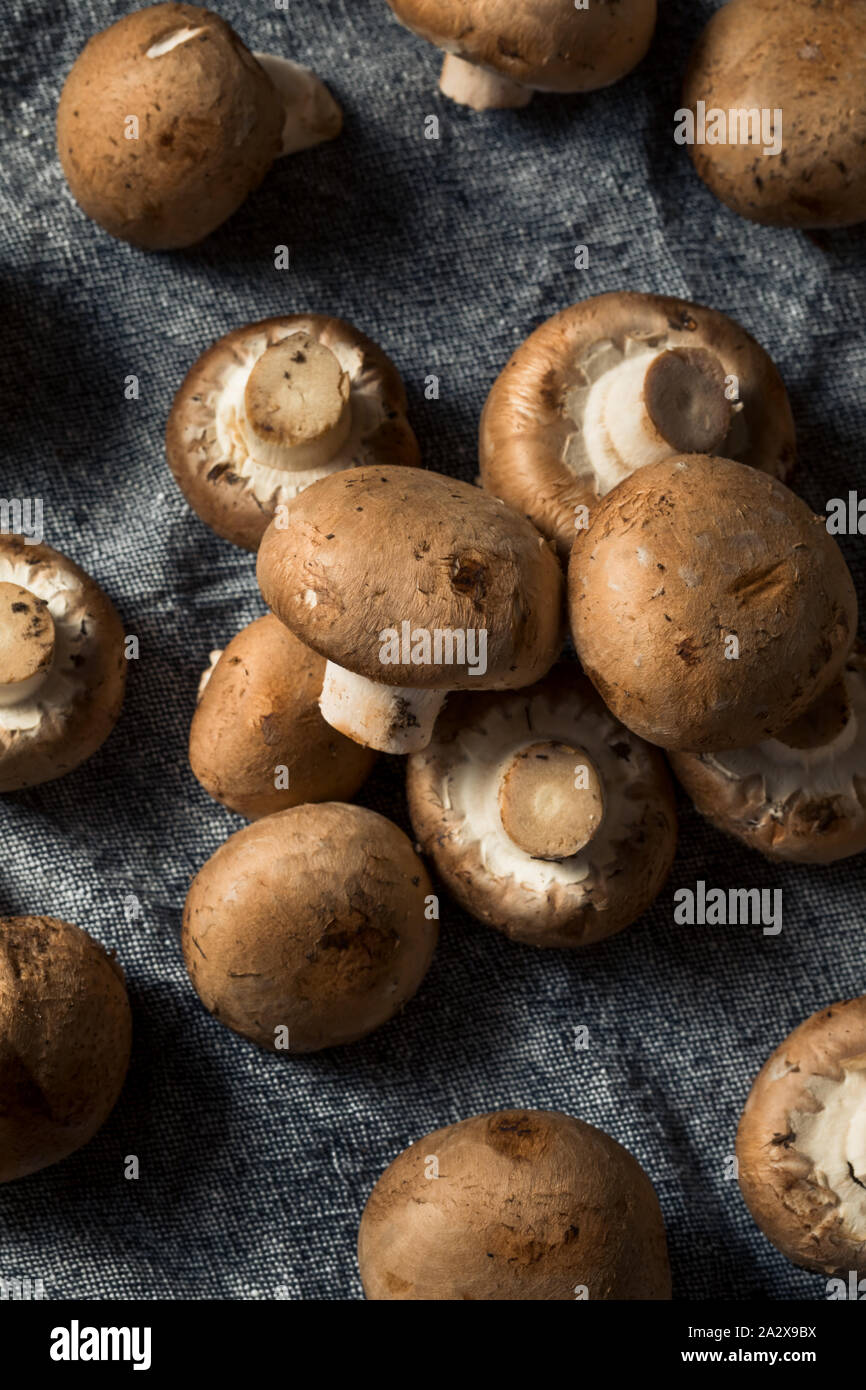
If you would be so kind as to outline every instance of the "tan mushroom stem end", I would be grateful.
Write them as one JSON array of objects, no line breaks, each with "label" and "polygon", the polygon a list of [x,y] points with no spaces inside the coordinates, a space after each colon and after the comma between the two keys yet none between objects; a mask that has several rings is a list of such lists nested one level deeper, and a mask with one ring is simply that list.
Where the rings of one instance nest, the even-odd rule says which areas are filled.
[{"label": "tan mushroom stem end", "polygon": [[445,690],[428,690],[379,684],[328,661],[319,702],[320,713],[329,724],[350,739],[367,747],[391,754],[405,754],[424,750],[431,740],[436,719],[446,697]]},{"label": "tan mushroom stem end", "polygon": [[51,667],[54,657],[55,635],[54,623],[45,601],[38,598],[27,589],[12,583],[2,582],[0,586],[0,706],[11,706],[29,698],[41,687]]},{"label": "tan mushroom stem end", "polygon": [[520,108],[529,104],[533,94],[532,89],[466,61],[454,54],[447,54],[443,63],[439,85],[443,94],[458,103],[478,110]]},{"label": "tan mushroom stem end", "polygon": [[540,742],[523,747],[511,758],[502,775],[499,792],[499,807],[503,828],[515,845],[535,859],[560,860],[573,856],[588,844],[600,827],[604,816],[604,798],[598,772],[584,749],[557,742]]},{"label": "tan mushroom stem end", "polygon": [[301,332],[289,335],[268,347],[255,364],[248,378],[244,395],[244,431],[254,458],[268,466],[288,470],[305,470],[327,464],[344,444],[351,430],[350,380],[334,353],[310,334]]},{"label": "tan mushroom stem end", "polygon": [[310,70],[288,59],[274,55],[255,53],[255,57],[270,78],[283,101],[285,112],[280,155],[290,155],[336,138],[342,129],[343,117],[341,108],[321,80]]}]

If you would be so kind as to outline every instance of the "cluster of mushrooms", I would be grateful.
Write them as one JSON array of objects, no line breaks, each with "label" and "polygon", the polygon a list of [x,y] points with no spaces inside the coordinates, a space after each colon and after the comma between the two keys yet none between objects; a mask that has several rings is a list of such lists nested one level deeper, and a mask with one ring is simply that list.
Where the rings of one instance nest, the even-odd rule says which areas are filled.
[{"label": "cluster of mushrooms", "polygon": [[[712,823],[773,859],[825,865],[866,849],[866,655],[857,643],[857,601],[849,571],[825,524],[787,486],[796,455],[787,391],[766,351],[728,316],[685,300],[625,291],[582,301],[542,324],[515,352],[491,389],[479,426],[479,487],[423,469],[400,375],[382,348],[348,322],[310,312],[238,326],[202,352],[177,392],[165,431],[168,465],[191,507],[219,537],[254,554],[265,613],[209,655],[189,733],[190,767],[207,794],[251,823],[229,836],[191,882],[181,938],[190,981],[214,1019],[269,1051],[296,1054],[352,1043],[394,1018],[421,986],[436,948],[441,906],[422,854],[453,898],[481,922],[528,946],[579,949],[632,925],[661,892],[674,858],[678,825],[672,774]],[[510,1110],[475,1116],[424,1137],[397,1157],[374,1188],[361,1221],[358,1258],[368,1299],[669,1299],[671,1286],[662,1213],[648,1175],[614,1139],[577,1119],[550,1111]],[[231,214],[277,158],[336,136],[341,112],[316,76],[286,59],[251,54],[227,24],[209,11],[166,3],[128,15],[89,43],[68,76],[58,111],[59,156],[75,199],[109,233],[150,249],[198,242]],[[121,967],[81,929],[51,918],[0,918],[0,1182],[35,1172],[81,1147],[105,1120],[122,1086],[130,1050],[130,1013]],[[792,1261],[823,1272],[866,1271],[866,997],[827,1008],[802,1024],[765,1064],[745,1105],[737,1143],[740,1185],[756,1222]],[[126,671],[121,620],[94,581],[50,547],[0,537],[0,791],[18,791],[72,771],[107,738],[120,712]],[[851,4],[731,0],[702,36],[686,84],[692,99],[734,100],[742,83],[777,106],[775,82],[797,93],[798,124],[779,180],[702,148],[698,169],[724,200],[756,220],[830,226],[866,217],[862,132],[834,129],[836,175],[814,178],[810,116],[849,102],[850,69],[839,63],[831,26]],[[401,21],[446,51],[442,92],[476,109],[525,106],[533,90],[587,91],[621,79],[648,51],[656,0],[580,7],[548,0],[520,8],[497,0],[388,0]],[[381,753],[404,757],[414,845],[389,819],[352,803]]]}]

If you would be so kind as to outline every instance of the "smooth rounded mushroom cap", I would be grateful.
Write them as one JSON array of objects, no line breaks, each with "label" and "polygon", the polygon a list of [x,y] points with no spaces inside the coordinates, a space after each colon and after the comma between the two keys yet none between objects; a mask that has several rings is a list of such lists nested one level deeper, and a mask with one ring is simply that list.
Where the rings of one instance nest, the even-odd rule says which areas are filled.
[{"label": "smooth rounded mushroom cap", "polygon": [[594,90],[614,83],[631,71],[645,56],[654,32],[657,9],[656,0],[620,0],[616,5],[591,3],[586,9],[578,10],[572,0],[533,0],[532,6],[515,4],[512,0],[468,0],[456,6],[452,0],[387,0],[404,26],[448,53],[500,74],[516,84],[539,90],[566,93]]},{"label": "smooth rounded mushroom cap", "polygon": [[[564,560],[602,495],[637,465],[633,453],[618,462],[618,476],[607,477],[607,468],[601,470],[584,432],[589,401],[616,368],[666,352],[697,353],[724,378],[725,388],[712,394],[706,416],[714,420],[715,445],[707,445],[700,431],[689,430],[688,451],[720,453],[786,480],[795,462],[795,429],[785,387],[770,357],[744,329],[722,313],[681,299],[633,292],[616,292],[593,297],[568,308],[542,324],[518,348],[494,384],[482,413],[479,441],[480,472],[484,486],[531,520],[543,534],[554,541]],[[681,399],[685,407],[708,400],[702,374],[700,391],[689,374],[685,394],[666,398],[665,420],[674,426],[667,436],[670,455],[687,451],[681,444]],[[621,419],[627,423],[635,412],[630,402]],[[728,429],[719,414],[728,406]],[[672,373],[661,376],[670,387]],[[603,441],[614,454],[612,441]]]},{"label": "smooth rounded mushroom cap", "polygon": [[866,999],[866,995],[815,1013],[793,1031],[765,1063],[753,1085],[740,1120],[736,1144],[740,1186],[751,1215],[770,1241],[795,1264],[828,1274],[855,1272],[866,1275]]},{"label": "smooth rounded mushroom cap", "polygon": [[330,803],[295,807],[259,821],[231,836],[196,875],[187,898],[183,924],[183,953],[188,973],[203,1003],[220,1022],[269,1050],[303,1053],[352,1042],[386,1023],[414,995],[429,968],[438,936],[438,923],[425,916],[431,885],[425,869],[406,836],[383,816],[356,806]]},{"label": "smooth rounded mushroom cap", "polygon": [[[575,665],[562,663],[537,685],[518,692],[450,695],[429,747],[407,760],[407,794],[414,832],[424,852],[433,858],[437,873],[458,902],[477,919],[530,946],[569,948],[587,945],[613,935],[635,921],[657,896],[670,870],[676,848],[677,822],[673,789],[662,754],[619,724]],[[508,781],[519,756],[544,744],[575,751],[571,772],[587,766],[586,788],[572,793],[572,804],[582,816],[582,832],[591,831],[585,845],[571,856],[552,861],[550,832],[558,827],[546,813],[534,816],[534,833],[544,832],[547,843],[519,844],[518,799]],[[564,792],[561,776],[555,771],[553,796],[561,801]],[[575,828],[570,816],[560,813],[555,819],[572,834]],[[599,825],[587,824],[600,802],[603,812]],[[574,841],[559,846],[570,851]]]},{"label": "smooth rounded mushroom cap", "polygon": [[[197,359],[177,392],[166,428],[166,453],[171,471],[193,510],[221,537],[254,552],[274,515],[313,482],[326,474],[361,465],[419,465],[420,449],[408,420],[405,388],[396,366],[378,345],[347,322],[322,314],[279,316],[243,326],[222,337]],[[314,340],[341,367],[349,393],[345,415],[324,452],[331,452],[325,463],[277,466],[273,453],[247,430],[247,392],[253,383],[252,406],[261,403],[262,372],[278,359],[286,340],[300,334]],[[282,364],[280,371],[295,372],[296,366]],[[340,424],[349,426],[341,438]]]},{"label": "smooth rounded mushroom cap", "polygon": [[[691,144],[690,153],[699,175],[719,198],[740,215],[763,224],[809,228],[845,226],[866,220],[866,25],[866,8],[857,0],[731,0],[713,15],[692,53],[684,85],[683,105],[695,111],[698,100],[705,101],[708,115],[713,110],[782,111],[782,129],[755,143]],[[774,155],[765,152],[781,134],[781,150]]]},{"label": "smooth rounded mushroom cap", "polygon": [[672,1294],[664,1224],[652,1182],[634,1157],[603,1131],[572,1117],[551,1111],[506,1110],[473,1117],[436,1131],[411,1145],[390,1164],[372,1191],[359,1225],[358,1255],[366,1299],[413,1301],[550,1301],[635,1299],[668,1300]]},{"label": "smooth rounded mushroom cap", "polygon": [[131,1044],[131,1016],[122,970],[117,961],[82,929],[51,917],[0,917],[0,1182],[12,1181],[58,1162],[88,1142],[107,1119],[121,1091],[128,1067]]},{"label": "smooth rounded mushroom cap", "polygon": [[848,657],[842,676],[796,721],[773,738],[748,749],[702,754],[670,753],[670,760],[675,773],[699,811],[720,829],[773,859],[803,863],[830,863],[866,851],[866,654],[860,644]]},{"label": "smooth rounded mushroom cap", "polygon": [[341,735],[323,720],[318,707],[326,662],[307,648],[271,614],[255,621],[234,637],[211,670],[192,722],[188,754],[194,775],[211,797],[251,820],[300,804],[329,800],[346,801],[353,797],[373,768],[376,754]]},{"label": "smooth rounded mushroom cap", "polygon": [[[556,658],[562,643],[562,574],[553,552],[529,522],[478,488],[435,473],[402,468],[367,468],[338,473],[312,485],[290,505],[285,530],[276,521],[268,528],[258,553],[258,581],[266,602],[304,643],[344,669],[385,685],[435,689],[520,687],[542,676]],[[462,660],[459,646],[440,636],[438,657],[435,633],[486,634],[485,671],[467,638]],[[426,634],[423,642],[403,644],[404,622],[409,634]]]},{"label": "smooth rounded mushroom cap", "polygon": [[[9,792],[46,783],[69,773],[95,753],[115,727],[123,702],[127,667],[122,623],[113,605],[95,581],[63,554],[44,544],[32,545],[18,535],[0,535],[0,586],[9,598],[8,586],[27,595],[4,606],[0,598],[0,730],[0,792]],[[20,654],[21,622],[26,619],[30,654],[23,659],[30,676],[22,682],[13,681],[12,650],[17,646]]]},{"label": "smooth rounded mushroom cap", "polygon": [[211,11],[183,4],[161,4],[133,12],[90,39],[74,65],[63,88],[57,114],[57,151],[71,191],[84,212],[112,235],[146,249],[180,248],[198,242],[228,218],[262,179],[280,151],[284,109],[274,84],[231,27]]},{"label": "smooth rounded mushroom cap", "polygon": [[569,603],[575,645],[584,669],[616,716],[642,737],[665,748],[698,752],[747,747],[779,732],[806,710],[839,676],[857,630],[857,601],[849,570],[824,521],[776,479],[731,460],[688,455],[646,467],[622,482],[599,505],[589,528],[574,544],[569,569]]}]

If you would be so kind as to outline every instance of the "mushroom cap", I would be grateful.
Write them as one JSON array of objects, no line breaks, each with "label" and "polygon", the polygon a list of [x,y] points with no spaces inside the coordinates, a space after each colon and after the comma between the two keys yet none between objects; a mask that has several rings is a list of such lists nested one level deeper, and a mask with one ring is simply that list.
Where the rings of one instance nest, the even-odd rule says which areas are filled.
[{"label": "mushroom cap", "polygon": [[45,603],[54,623],[54,658],[44,682],[23,704],[0,707],[0,792],[9,792],[51,781],[68,774],[95,753],[115,727],[123,702],[127,667],[122,623],[112,603],[94,580],[63,554],[44,544],[31,544],[18,535],[1,535],[0,540],[0,580],[27,589],[41,612]]},{"label": "mushroom cap", "polygon": [[737,377],[742,410],[734,415],[724,448],[727,455],[785,480],[796,461],[794,423],[785,387],[770,357],[744,329],[720,312],[676,298],[633,292],[615,292],[593,297],[574,305],[543,323],[518,347],[491,390],[482,414],[479,439],[481,476],[484,486],[531,519],[544,536],[554,540],[566,559],[576,536],[576,508],[595,509],[603,490],[590,460],[581,454],[582,418],[589,386],[602,370],[629,356],[666,349],[703,348],[717,355],[725,374]]},{"label": "mushroom cap", "polygon": [[[204,352],[191,367],[174,400],[166,431],[166,452],[171,471],[193,510],[221,537],[254,552],[275,513],[319,477],[357,465],[418,465],[421,457],[417,441],[406,417],[407,403],[404,385],[395,364],[377,344],[347,322],[321,314],[280,316],[249,324],[228,333]],[[253,367],[267,348],[296,333],[308,333],[333,352],[350,379],[351,431],[330,463],[306,470],[274,469],[252,459],[239,424],[245,385]]]},{"label": "mushroom cap", "polygon": [[[66,79],[57,113],[57,150],[71,192],[85,213],[112,235],[146,249],[179,248],[198,242],[228,218],[263,178],[281,148],[283,105],[271,80],[226,21],[204,8],[172,3],[152,6],[129,14],[89,40]],[[137,138],[128,138],[126,122],[134,115],[139,121]]]},{"label": "mushroom cap", "polygon": [[798,1026],[767,1060],[754,1082],[741,1117],[736,1142],[740,1186],[750,1213],[767,1238],[795,1264],[828,1274],[852,1271],[866,1275],[866,999],[864,995],[815,1013]]},{"label": "mushroom cap", "polygon": [[691,144],[690,153],[699,175],[725,204],[746,218],[770,225],[813,228],[851,225],[866,220],[866,34],[866,8],[854,0],[730,0],[711,17],[692,54],[684,83],[683,105],[695,109],[698,100],[704,100],[708,109],[783,110],[782,153],[765,156],[762,143]]},{"label": "mushroom cap", "polygon": [[221,1023],[271,1051],[278,1041],[277,1029],[288,1028],[288,1052],[303,1053],[352,1042],[388,1022],[416,992],[432,960],[439,924],[425,918],[425,898],[432,892],[428,875],[406,836],[386,818],[361,807],[327,803],[295,807],[264,818],[229,837],[197,874],[188,893],[183,920],[183,953],[188,973],[203,1003]]},{"label": "mushroom cap", "polygon": [[[677,825],[673,788],[662,755],[617,722],[576,666],[562,663],[538,684],[518,692],[451,695],[439,719],[431,745],[408,759],[407,790],[412,826],[422,849],[434,859],[437,873],[454,897],[477,919],[528,945],[563,948],[584,946],[612,935],[632,923],[655,899],[669,873],[676,847]],[[502,827],[497,800],[502,769],[523,746],[541,741],[559,741],[583,747],[597,770],[606,803],[601,827],[578,854],[555,863],[534,858],[511,841]]]},{"label": "mushroom cap", "polygon": [[107,1119],[122,1089],[128,1066],[131,1044],[131,1017],[123,971],[113,956],[81,929],[54,917],[0,917],[0,1182],[11,1181],[59,1162],[88,1142]]},{"label": "mushroom cap", "polygon": [[532,6],[515,4],[512,0],[467,0],[456,6],[452,0],[387,0],[402,24],[438,47],[478,66],[497,72],[517,84],[544,91],[569,93],[594,90],[614,83],[631,71],[646,55],[656,25],[657,0],[621,0],[615,5],[593,3],[583,10],[576,9],[574,0],[533,0]]},{"label": "mushroom cap", "polygon": [[412,1144],[391,1163],[373,1188],[359,1226],[358,1257],[365,1294],[368,1300],[431,1301],[572,1301],[582,1288],[590,1301],[624,1299],[668,1300],[672,1294],[664,1225],[655,1189],[643,1168],[627,1150],[600,1129],[559,1112],[515,1109],[478,1115],[435,1131]]},{"label": "mushroom cap", "polygon": [[771,859],[804,863],[830,863],[866,851],[866,651],[858,644],[849,656],[841,676],[798,721],[793,728],[750,748],[701,754],[670,753],[670,761],[676,776],[702,814],[721,830],[732,835]]},{"label": "mushroom cap", "polygon": [[[347,801],[356,793],[374,766],[376,754],[342,735],[324,721],[318,707],[326,662],[303,645],[273,614],[256,619],[233,638],[212,669],[191,723],[188,757],[195,776],[211,797],[251,820],[300,804],[329,800]],[[287,768],[288,788],[275,787],[276,767]]]},{"label": "mushroom cap", "polygon": [[[460,481],[420,469],[365,467],[332,475],[306,489],[289,507],[285,529],[273,522],[265,534],[258,555],[258,581],[266,602],[304,643],[343,668],[381,684],[433,689],[520,687],[542,676],[554,661],[562,644],[562,573],[552,550],[528,521],[482,490]],[[442,643],[443,660],[414,664],[409,660],[382,662],[383,633],[401,632],[403,622],[424,633],[486,631],[486,674],[472,674],[471,662],[447,662],[456,652]]]},{"label": "mushroom cap", "polygon": [[803,713],[840,674],[857,630],[857,599],[847,566],[825,523],[777,479],[731,460],[689,454],[651,465],[621,482],[599,505],[588,529],[574,542],[569,569],[569,601],[574,642],[583,667],[615,715],[642,737],[665,748],[698,752],[747,747],[779,732]]}]

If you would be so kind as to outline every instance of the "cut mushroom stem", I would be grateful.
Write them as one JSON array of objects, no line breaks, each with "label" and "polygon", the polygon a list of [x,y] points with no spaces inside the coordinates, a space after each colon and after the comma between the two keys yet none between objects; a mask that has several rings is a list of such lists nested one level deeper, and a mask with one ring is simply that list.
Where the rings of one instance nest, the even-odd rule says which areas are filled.
[{"label": "cut mushroom stem", "polygon": [[732,404],[726,395],[726,378],[723,366],[715,354],[705,348],[677,348],[664,350],[647,360],[646,354],[628,358],[596,381],[587,400],[584,433],[592,460],[611,487],[625,474],[680,453],[716,454],[727,436],[731,424]]},{"label": "cut mushroom stem", "polygon": [[451,54],[447,54],[443,62],[439,85],[443,94],[458,103],[478,110],[520,108],[529,104],[533,94],[532,88],[514,82],[504,77]]},{"label": "cut mushroom stem", "polygon": [[55,640],[54,623],[45,600],[40,599],[28,590],[13,583],[1,582],[0,587],[0,706],[10,706],[29,699],[43,683],[53,663]]},{"label": "cut mushroom stem", "polygon": [[343,118],[341,109],[326,87],[312,71],[288,59],[270,54],[255,53],[254,56],[270,78],[283,101],[285,112],[280,155],[289,155],[334,139],[341,131]]},{"label": "cut mushroom stem", "polygon": [[255,461],[270,467],[288,470],[306,470],[327,464],[345,443],[351,428],[350,379],[333,352],[308,333],[300,332],[286,337],[268,347],[256,362],[248,378],[244,395],[244,435]]},{"label": "cut mushroom stem", "polygon": [[604,816],[604,798],[597,770],[584,749],[560,742],[539,742],[524,747],[512,757],[504,769],[499,789],[499,810],[504,830],[517,847],[534,858],[554,861],[572,857],[588,844],[600,827]]},{"label": "cut mushroom stem", "polygon": [[357,743],[391,754],[404,754],[424,750],[431,740],[436,719],[446,697],[446,691],[384,685],[346,670],[329,661],[326,668],[319,706],[323,718],[334,728]]}]

